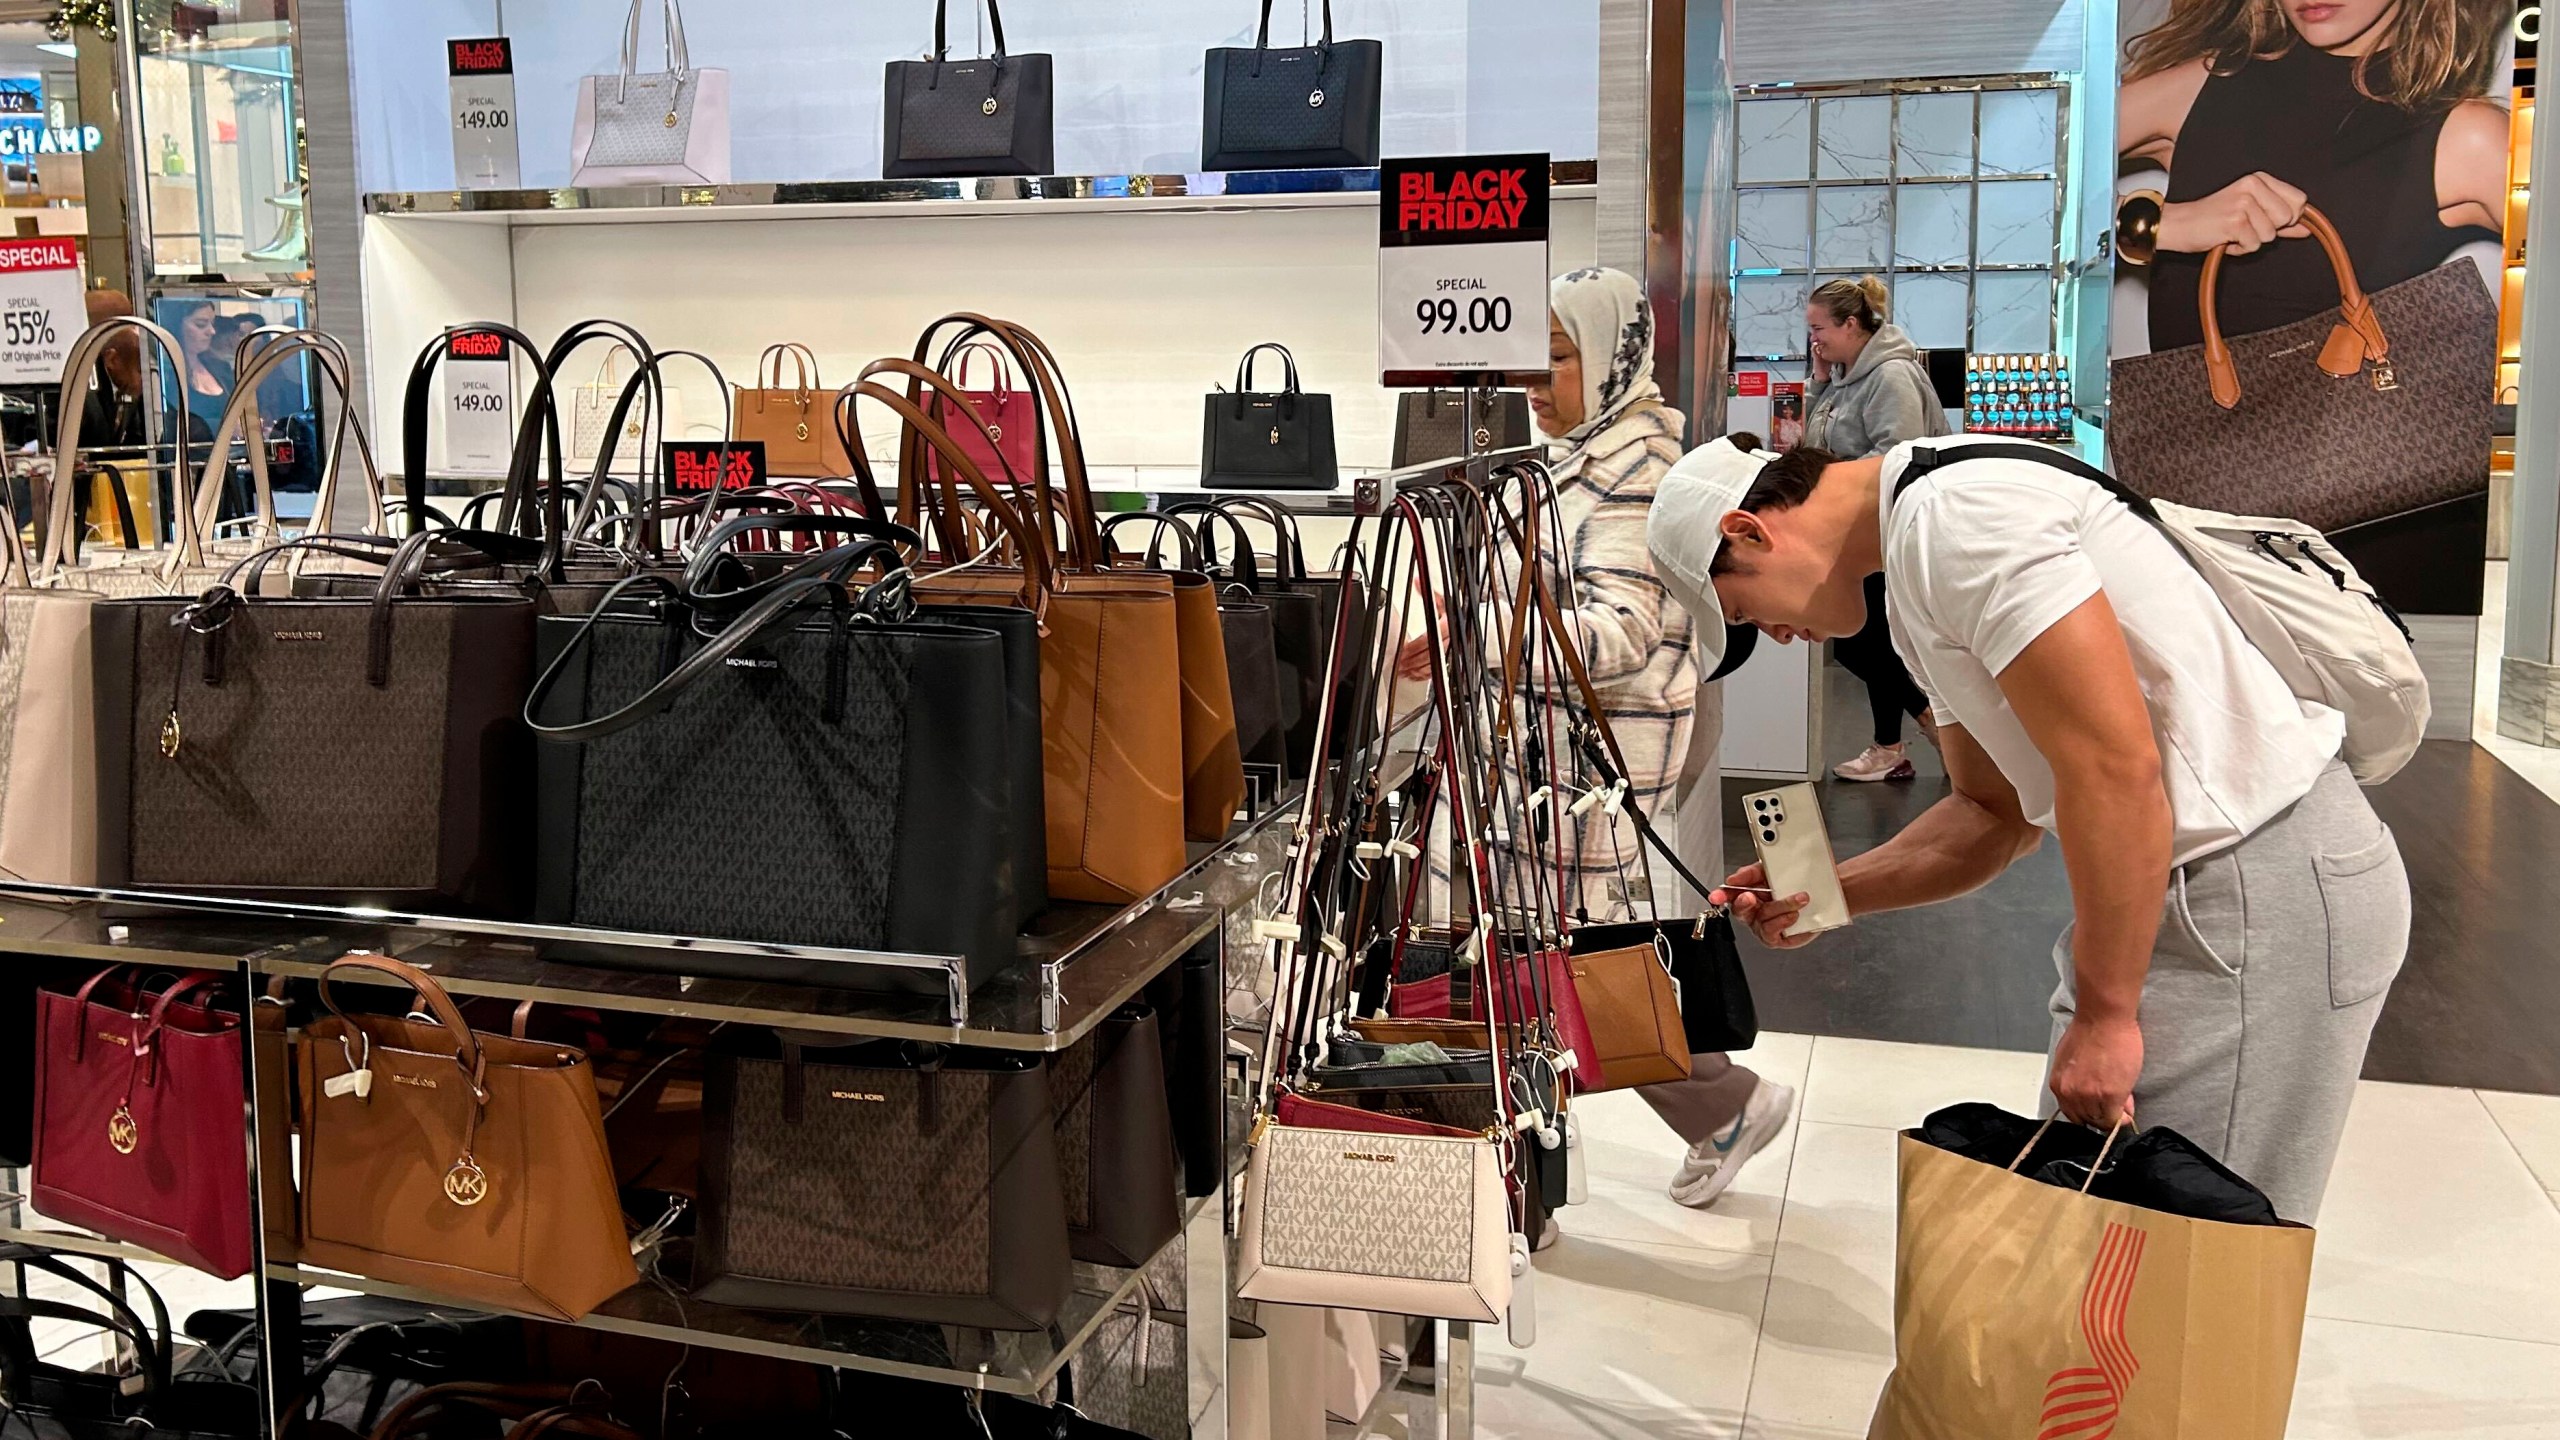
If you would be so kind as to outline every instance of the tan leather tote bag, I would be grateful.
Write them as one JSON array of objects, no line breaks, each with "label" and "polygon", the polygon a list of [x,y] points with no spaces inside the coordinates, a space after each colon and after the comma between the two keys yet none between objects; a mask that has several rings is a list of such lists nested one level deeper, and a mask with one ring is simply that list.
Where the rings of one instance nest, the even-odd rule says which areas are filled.
[{"label": "tan leather tote bag", "polygon": [[[833,395],[822,383],[814,354],[804,344],[788,343],[768,346],[759,359],[756,386],[738,388],[733,397],[730,439],[763,442],[769,475],[774,477],[835,478],[852,473],[845,447],[830,420]],[[790,361],[790,382],[785,384],[784,361]]]},{"label": "tan leather tote bag", "polygon": [[[890,407],[905,423],[903,450],[918,460],[929,448],[946,462],[936,468],[956,488],[966,486],[1018,555],[1019,568],[974,561],[953,494],[923,479],[921,464],[901,476],[901,519],[923,534],[944,536],[944,557],[920,563],[916,591],[925,604],[1022,604],[1040,616],[1044,807],[1050,896],[1062,900],[1123,905],[1161,888],[1185,867],[1180,643],[1172,581],[1158,574],[1069,569],[1036,519],[999,490],[924,409],[920,398],[927,387],[943,392],[966,424],[984,425],[954,384],[920,364],[892,358],[868,366],[852,391]],[[911,389],[903,394],[869,377],[904,374]]]},{"label": "tan leather tote bag", "polygon": [[[332,1013],[308,1027],[298,1053],[296,1085],[302,1120],[301,1255],[307,1264],[417,1287],[476,1305],[572,1322],[637,1281],[606,1146],[594,1078],[586,1054],[573,1047],[472,1031],[446,991],[423,971],[390,957],[358,952],[331,964],[319,992]],[[361,969],[411,986],[432,1021],[342,1011],[330,978]]]}]

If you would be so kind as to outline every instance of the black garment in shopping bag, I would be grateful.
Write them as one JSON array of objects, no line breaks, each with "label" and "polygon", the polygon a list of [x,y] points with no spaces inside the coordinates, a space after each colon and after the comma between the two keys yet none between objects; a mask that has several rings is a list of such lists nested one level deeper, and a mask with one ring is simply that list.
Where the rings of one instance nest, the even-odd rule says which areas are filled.
[{"label": "black garment in shopping bag", "polygon": [[[838,576],[895,552],[878,542],[822,553],[731,619],[717,597],[646,574],[624,582],[590,615],[544,617],[538,644],[544,669],[524,712],[541,739],[537,917],[554,924],[963,958],[973,987],[1012,960],[1019,912],[1014,869],[1016,828],[1034,813],[1014,804],[1005,651],[999,634],[955,623],[915,621],[906,587],[883,580],[854,601]],[[943,973],[693,949],[682,953],[686,972],[943,994]]]},{"label": "black garment in shopping bag", "polygon": [[929,59],[890,61],[884,78],[883,175],[889,179],[1050,174],[1054,168],[1052,56],[1046,54],[1008,54],[996,0],[986,0],[993,56],[949,61],[946,28],[948,0],[937,0],[933,49]]},{"label": "black garment in shopping bag", "polygon": [[2056,1123],[2036,1138],[2041,1123],[1986,1103],[1970,1102],[1941,1109],[1928,1117],[1913,1134],[1927,1144],[1988,1164],[2010,1167],[2036,1180],[2108,1200],[2193,1219],[2245,1225],[2274,1225],[2282,1223],[2265,1194],[2174,1129],[2155,1126],[2109,1148],[2093,1183],[2089,1170],[2106,1142],[2103,1133],[2079,1125]]},{"label": "black garment in shopping bag", "polygon": [[[1233,390],[1204,396],[1203,485],[1214,489],[1289,490],[1330,490],[1338,483],[1331,395],[1302,391],[1294,359],[1285,346],[1267,341],[1248,350],[1240,361]],[[1252,362],[1264,350],[1276,351],[1284,365],[1284,385],[1280,391],[1257,392],[1250,389]]]},{"label": "black garment in shopping bag", "polygon": [[1324,1],[1322,33],[1314,44],[1274,49],[1269,46],[1270,0],[1262,0],[1260,25],[1254,47],[1218,47],[1206,52],[1201,169],[1211,171],[1370,167],[1379,164],[1383,48],[1377,39],[1334,40],[1329,0]]}]

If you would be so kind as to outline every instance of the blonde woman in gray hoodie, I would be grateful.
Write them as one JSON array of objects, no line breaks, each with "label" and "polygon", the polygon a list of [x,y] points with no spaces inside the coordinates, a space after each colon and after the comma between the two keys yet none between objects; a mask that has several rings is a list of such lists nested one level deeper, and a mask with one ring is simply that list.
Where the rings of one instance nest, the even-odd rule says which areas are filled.
[{"label": "blonde woman in gray hoodie", "polygon": [[[1888,296],[1882,281],[1869,277],[1828,281],[1811,292],[1806,313],[1813,364],[1802,443],[1848,459],[1880,455],[1903,441],[1947,434],[1948,428],[1920,351],[1900,328],[1887,322]],[[1868,578],[1868,624],[1857,634],[1834,641],[1833,654],[1868,690],[1874,729],[1871,745],[1833,770],[1840,779],[1863,782],[1910,779],[1916,773],[1901,732],[1905,715],[1931,730],[1925,700],[1893,648],[1886,623],[1882,576]]]}]

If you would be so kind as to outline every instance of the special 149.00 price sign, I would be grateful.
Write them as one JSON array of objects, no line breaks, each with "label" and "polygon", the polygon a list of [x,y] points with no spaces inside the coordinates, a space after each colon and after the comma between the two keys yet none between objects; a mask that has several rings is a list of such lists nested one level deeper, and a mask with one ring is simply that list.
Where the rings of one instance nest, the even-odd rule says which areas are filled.
[{"label": "special 149.00 price sign", "polygon": [[1548,370],[1547,320],[1549,195],[1549,156],[1540,154],[1386,160],[1380,169],[1379,349],[1383,383],[1389,387],[1446,385],[1500,375],[1524,378]]},{"label": "special 149.00 price sign", "polygon": [[512,189],[521,184],[511,43],[506,37],[448,39],[448,52],[456,189]]}]

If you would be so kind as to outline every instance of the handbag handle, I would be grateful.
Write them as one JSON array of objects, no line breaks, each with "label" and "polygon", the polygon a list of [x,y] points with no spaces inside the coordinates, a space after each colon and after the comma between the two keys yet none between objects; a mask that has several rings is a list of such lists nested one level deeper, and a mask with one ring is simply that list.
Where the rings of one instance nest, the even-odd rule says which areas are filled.
[{"label": "handbag handle", "polygon": [[956,385],[965,390],[969,386],[970,361],[981,354],[988,357],[994,371],[994,382],[990,393],[1002,398],[1009,398],[1013,392],[1010,372],[1003,349],[994,343],[985,341],[971,341],[959,346],[943,368]]},{"label": "handbag handle", "polygon": [[[855,514],[794,512],[778,514],[747,514],[721,521],[705,538],[685,567],[680,584],[687,595],[708,595],[705,586],[723,560],[731,558],[726,547],[739,538],[755,533],[826,534],[852,536],[855,543],[870,541],[921,549],[922,539],[908,527]],[[725,598],[738,599],[764,591],[790,578],[786,575],[757,583],[749,589],[718,592]],[[862,563],[884,558],[892,571],[899,566],[897,554],[864,556]]]},{"label": "handbag handle", "polygon": [[[997,0],[985,0],[985,9],[989,18],[991,35],[994,42],[993,57],[1001,64],[1008,54]],[[937,0],[935,17],[933,58],[938,67],[947,54],[946,23],[948,0]]]},{"label": "handbag handle", "polygon": [[[547,725],[536,718],[569,663],[616,600],[635,587],[648,586],[668,597],[695,598],[658,575],[631,576],[609,589],[530,690],[523,712],[526,723],[540,738],[565,743],[595,740],[620,732],[671,707],[682,692],[725,664],[727,658],[777,626],[797,623],[798,613],[810,599],[823,599],[832,613],[834,632],[822,719],[832,722],[842,715],[847,682],[844,654],[857,604],[847,593],[845,578],[876,559],[887,563],[893,576],[904,570],[893,545],[876,541],[832,548],[795,569],[687,659],[635,698],[609,714],[563,725]],[[886,580],[865,590],[860,613],[893,622],[904,621],[911,598],[904,584]]]},{"label": "handbag handle", "polygon": [[1152,527],[1144,562],[1147,569],[1160,569],[1160,545],[1163,535],[1170,530],[1175,537],[1182,570],[1193,572],[1201,572],[1201,552],[1199,539],[1188,524],[1171,512],[1149,510],[1117,513],[1103,523],[1102,533],[1106,555],[1116,562],[1120,554],[1111,544],[1111,533],[1123,525],[1146,524]]},{"label": "handbag handle", "polygon": [[[98,1281],[36,1247],[12,1243],[0,1246],[0,1262],[20,1267],[19,1288],[24,1293],[24,1268],[34,1268],[97,1296],[110,1310],[104,1316],[60,1301],[0,1295],[0,1315],[21,1319],[46,1318],[93,1326],[128,1340],[139,1359],[142,1389],[137,1408],[146,1415],[171,1382],[173,1363],[170,1318],[159,1290],[138,1274],[126,1271],[122,1279],[140,1285],[152,1311],[153,1323],[147,1323],[128,1300]],[[7,1395],[19,1405],[33,1392],[31,1371],[39,1359],[31,1345],[21,1346],[26,1330],[7,1326],[11,1332],[0,1346],[0,1375],[5,1377]]]},{"label": "handbag handle", "polygon": [[465,1407],[516,1422],[566,1401],[572,1393],[571,1388],[554,1384],[512,1384],[466,1381],[440,1384],[416,1391],[393,1406],[373,1430],[368,1440],[414,1440],[423,1433],[422,1426],[448,1408]]},{"label": "handbag handle", "polygon": [[[554,372],[544,351],[515,326],[483,320],[453,327],[431,339],[413,364],[403,402],[403,457],[405,489],[412,536],[425,528],[429,391],[429,382],[458,337],[485,335],[502,338],[534,368],[536,381],[519,427],[504,488],[525,508],[501,513],[529,518],[532,501],[539,491],[536,473],[546,462],[554,501],[562,474],[562,449],[554,391]],[[545,531],[538,571],[548,581],[562,578],[560,565],[565,553],[565,519],[556,503],[544,507]]]},{"label": "handbag handle", "polygon": [[758,411],[763,409],[763,391],[782,389],[782,360],[787,357],[793,361],[796,384],[790,388],[798,398],[796,402],[801,410],[809,409],[811,393],[823,384],[814,353],[806,345],[798,342],[783,342],[767,346],[758,359]]},{"label": "handbag handle", "polygon": [[1281,583],[1305,582],[1310,578],[1304,554],[1302,540],[1294,513],[1266,497],[1257,495],[1221,496],[1208,502],[1231,514],[1240,509],[1251,512],[1272,526],[1275,536],[1274,560]]},{"label": "handbag handle", "polygon": [[[592,317],[572,323],[555,338],[543,359],[554,376],[567,376],[573,352],[589,343],[602,343],[608,348],[592,387],[617,385],[614,357],[617,353],[631,353],[636,367],[646,367],[658,352],[635,326],[610,318]],[[610,415],[610,424],[599,445],[600,454],[590,474],[590,488],[574,520],[560,514],[547,493],[544,497],[546,526],[563,529],[565,539],[587,535],[594,517],[593,481],[610,475],[612,448],[629,413],[627,405],[617,404]],[[655,371],[646,387],[652,419],[663,415],[664,384]],[[503,512],[499,529],[516,529],[514,511]],[[648,547],[641,552],[654,559],[657,550]],[[644,481],[648,472],[644,452],[641,469]]]},{"label": "handbag handle", "polygon": [[[266,540],[277,536],[256,388],[283,363],[306,354],[316,358],[316,369],[337,393],[341,412],[336,434],[323,461],[323,477],[314,501],[312,530],[329,529],[335,504],[337,476],[347,438],[355,439],[367,487],[368,513],[362,533],[373,533],[381,513],[383,486],[367,435],[350,402],[351,375],[343,345],[323,332],[285,327],[262,327],[244,341],[232,398],[219,419],[193,503],[199,532],[210,530],[218,513],[230,446],[236,440],[245,441],[257,492],[260,517],[252,534]],[[174,582],[176,571],[173,565],[166,575]],[[253,350],[247,341],[262,341]]]},{"label": "handbag handle", "polygon": [[[2373,384],[2378,391],[2398,388],[2389,361],[2387,336],[2357,278],[2350,254],[2333,224],[2318,208],[2305,204],[2299,218],[2328,257],[2341,296],[2341,319],[2321,348],[2317,362],[2323,372],[2342,378],[2352,377],[2368,364],[2374,369]],[[2217,246],[2205,255],[2198,290],[2205,363],[2212,399],[2224,410],[2235,408],[2241,400],[2241,387],[2234,358],[2220,328],[2216,292],[2228,247]]]},{"label": "handbag handle", "polygon": [[[974,312],[949,313],[929,325],[919,338],[914,357],[919,366],[945,327],[963,327],[950,346],[987,334],[1010,353],[1032,391],[1034,430],[1033,480],[1015,492],[1025,497],[1044,536],[1059,530],[1056,501],[1064,496],[1066,546],[1060,560],[1068,570],[1093,574],[1105,568],[1100,552],[1099,528],[1072,400],[1054,354],[1042,339],[1023,327]],[[901,457],[901,497],[921,467],[921,453]],[[1050,465],[1049,441],[1054,434],[1057,442],[1057,470],[1063,482],[1055,494],[1048,483]],[[920,381],[911,378],[909,392],[912,399]]]},{"label": "handbag handle", "polygon": [[[1199,516],[1201,521],[1195,528],[1202,565],[1213,575],[1224,569],[1232,580],[1257,593],[1263,590],[1258,558],[1252,547],[1250,534],[1239,519],[1221,506],[1206,500],[1186,500],[1164,507],[1163,513],[1170,516]],[[1226,567],[1221,566],[1211,522],[1225,524],[1232,542],[1231,561]]]},{"label": "handbag handle", "polygon": [[[1256,39],[1256,51],[1268,48],[1269,29],[1272,4],[1272,0],[1262,0],[1260,24]],[[1328,52],[1333,43],[1333,19],[1330,9],[1330,0],[1322,0],[1322,30],[1319,45]]]},{"label": "handbag handle", "polygon": [[[184,493],[187,468],[187,399],[192,393],[192,372],[180,345],[167,330],[136,315],[108,317],[79,335],[67,356],[58,396],[59,429],[54,453],[55,475],[43,539],[43,555],[30,579],[38,585],[76,563],[73,490],[78,468],[80,424],[85,410],[85,392],[107,347],[122,331],[132,330],[154,342],[176,375],[178,401],[168,417],[178,436],[173,448],[177,480],[172,493]],[[192,505],[178,505],[175,526],[181,550],[176,562],[183,567],[204,564]]]},{"label": "handbag handle", "polygon": [[[689,54],[680,8],[676,0],[662,0],[662,61],[680,89],[690,75]],[[646,0],[633,0],[624,25],[616,94],[617,104],[624,100],[626,84],[636,71],[641,16]]]},{"label": "handbag handle", "polygon": [[[1026,575],[1039,574],[1045,591],[1047,574],[1057,564],[1047,524],[1046,488],[1037,476],[1023,477],[990,432],[972,399],[942,372],[902,357],[884,357],[867,365],[849,391],[888,403],[924,445],[902,445],[898,512],[901,520],[920,530],[919,512],[931,519],[936,536],[954,564],[976,551],[958,530],[958,484],[966,484],[1024,550]],[[1016,495],[1029,494],[1038,513],[1039,534],[1033,535],[1034,519],[992,484],[977,461],[959,448],[938,416],[922,402],[929,390],[932,405],[946,403],[979,432]],[[908,389],[901,395],[873,378],[895,374],[907,379]],[[945,465],[929,469],[922,463],[927,448],[943,457]],[[838,416],[840,433],[849,429],[851,406],[848,402]],[[857,459],[857,475],[869,476],[868,457]],[[938,506],[931,498],[937,479],[944,498]],[[848,455],[864,456],[857,435]],[[864,491],[867,500],[878,492],[872,486]]]},{"label": "handbag handle", "polygon": [[1240,361],[1235,386],[1240,414],[1243,394],[1249,393],[1253,363],[1258,354],[1267,351],[1276,351],[1284,363],[1284,389],[1281,393],[1292,396],[1301,393],[1300,382],[1293,355],[1285,346],[1277,342],[1264,342],[1254,346],[1246,352]]}]

